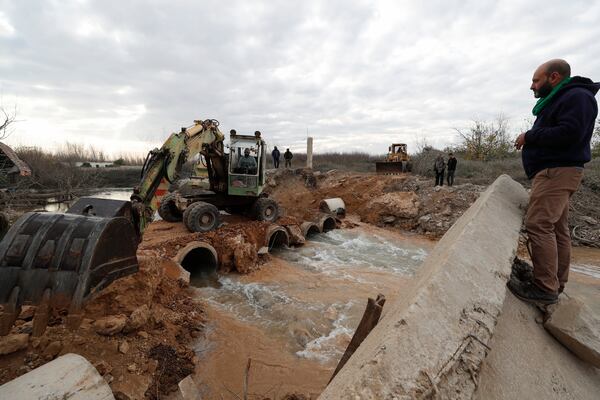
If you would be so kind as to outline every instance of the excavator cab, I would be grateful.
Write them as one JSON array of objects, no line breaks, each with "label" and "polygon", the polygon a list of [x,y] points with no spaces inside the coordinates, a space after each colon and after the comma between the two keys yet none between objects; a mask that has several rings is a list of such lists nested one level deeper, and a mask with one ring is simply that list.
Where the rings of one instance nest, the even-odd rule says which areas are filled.
[{"label": "excavator cab", "polygon": [[247,196],[256,197],[260,195],[263,189],[265,180],[266,160],[266,155],[265,142],[261,139],[259,131],[253,136],[232,134],[230,140],[228,194],[234,196]]}]

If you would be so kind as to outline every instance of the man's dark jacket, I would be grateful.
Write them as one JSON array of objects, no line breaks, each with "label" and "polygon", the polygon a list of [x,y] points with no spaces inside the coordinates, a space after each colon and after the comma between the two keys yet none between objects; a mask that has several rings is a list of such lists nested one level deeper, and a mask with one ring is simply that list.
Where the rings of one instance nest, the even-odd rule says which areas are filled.
[{"label": "man's dark jacket", "polygon": [[591,160],[590,142],[598,112],[598,107],[595,95],[600,88],[600,83],[595,83],[588,78],[575,76],[569,83],[559,90],[538,115],[532,128],[526,133],[522,156],[523,165],[528,178],[531,179],[540,171],[547,168],[562,167],[582,167]]},{"label": "man's dark jacket", "polygon": [[448,171],[454,171],[456,170],[457,160],[455,157],[450,157],[448,160],[447,165]]},{"label": "man's dark jacket", "polygon": [[278,149],[274,149],[272,152],[272,155],[273,159],[277,159],[277,161],[280,157],[280,151]]},{"label": "man's dark jacket", "polygon": [[288,150],[284,153],[284,158],[287,160],[291,160],[293,158],[293,154]]}]

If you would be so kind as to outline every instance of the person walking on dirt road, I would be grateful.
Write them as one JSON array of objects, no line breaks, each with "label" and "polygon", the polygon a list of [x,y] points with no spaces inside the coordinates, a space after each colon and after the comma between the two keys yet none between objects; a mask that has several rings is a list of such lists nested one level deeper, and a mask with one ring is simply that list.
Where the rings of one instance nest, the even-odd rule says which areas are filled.
[{"label": "person walking on dirt road", "polygon": [[569,64],[562,59],[555,59],[542,64],[535,70],[530,88],[538,100],[533,109],[536,119],[531,129],[516,138],[515,147],[522,150],[522,161],[526,175],[533,181],[525,224],[531,246],[531,256],[533,264],[533,279],[528,281],[511,279],[507,284],[514,295],[527,302],[549,304],[556,302],[568,279],[571,247],[568,219],[569,200],[581,182],[584,164],[591,160],[590,142],[598,112],[598,106],[595,96],[600,88],[600,83],[595,83],[588,78],[572,76]]},{"label": "person walking on dirt road", "polygon": [[454,180],[454,176],[456,168],[457,163],[457,159],[454,157],[452,151],[451,153],[450,151],[449,156],[447,163],[447,182],[448,186],[453,186]]},{"label": "person walking on dirt road", "polygon": [[433,168],[435,173],[436,179],[434,187],[435,186],[439,186],[437,185],[443,186],[444,179],[445,163],[443,156],[440,153],[436,158],[434,163],[434,167]]},{"label": "person walking on dirt road", "polygon": [[289,147],[284,154],[285,164],[285,168],[291,168],[291,161],[293,157],[293,155],[289,149]]},{"label": "person walking on dirt road", "polygon": [[279,168],[280,151],[278,150],[277,146],[274,146],[274,150],[272,151],[272,155],[274,168]]}]

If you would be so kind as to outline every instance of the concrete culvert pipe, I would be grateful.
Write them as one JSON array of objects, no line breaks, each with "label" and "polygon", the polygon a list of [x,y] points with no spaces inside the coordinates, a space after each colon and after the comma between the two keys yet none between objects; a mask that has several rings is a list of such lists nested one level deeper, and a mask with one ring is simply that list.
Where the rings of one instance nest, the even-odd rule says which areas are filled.
[{"label": "concrete culvert pipe", "polygon": [[320,210],[326,213],[330,213],[339,216],[344,216],[346,211],[345,205],[344,201],[340,198],[331,198],[329,199],[325,199],[321,201],[320,206]]},{"label": "concrete culvert pipe", "polygon": [[177,262],[186,270],[190,273],[190,284],[197,287],[212,286],[217,285],[218,253],[209,243],[195,241],[187,244],[184,248],[180,249],[174,259]]},{"label": "concrete culvert pipe", "polygon": [[271,225],[267,230],[265,236],[265,246],[268,246],[269,251],[274,248],[279,248],[285,246],[289,246],[289,236],[285,228],[277,225]]},{"label": "concrete culvert pipe", "polygon": [[311,236],[321,233],[321,229],[318,224],[308,221],[306,221],[301,224],[301,229],[303,234],[305,238],[309,238]]},{"label": "concrete culvert pipe", "polygon": [[320,231],[324,233],[337,228],[335,227],[337,227],[335,218],[330,215],[322,215],[317,222],[322,230]]}]

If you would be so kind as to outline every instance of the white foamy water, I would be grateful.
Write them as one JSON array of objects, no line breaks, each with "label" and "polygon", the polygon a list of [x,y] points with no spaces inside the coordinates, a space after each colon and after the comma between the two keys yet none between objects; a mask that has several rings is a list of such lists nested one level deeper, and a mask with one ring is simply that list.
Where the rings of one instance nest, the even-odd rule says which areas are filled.
[{"label": "white foamy water", "polygon": [[368,233],[359,229],[347,230],[337,230],[313,236],[305,245],[294,249],[279,249],[272,256],[282,259],[290,268],[298,268],[298,275],[289,277],[284,274],[276,280],[267,283],[252,279],[253,275],[240,276],[233,274],[219,277],[220,288],[210,287],[197,288],[199,296],[215,308],[234,316],[238,320],[261,327],[271,336],[275,335],[287,343],[291,351],[299,357],[325,362],[337,362],[345,350],[362,316],[368,297],[376,295],[383,287],[393,291],[396,283],[413,275],[427,255],[426,251],[409,242],[391,241],[385,237]]},{"label": "white foamy water", "polygon": [[576,272],[600,279],[600,267],[592,265],[586,264],[572,264],[570,267],[571,270]]},{"label": "white foamy water", "polygon": [[354,279],[361,282],[359,278],[354,277],[347,272],[353,267],[370,269],[397,274],[412,276],[417,268],[427,256],[427,252],[423,249],[407,243],[394,243],[383,237],[367,233],[358,229],[352,230],[336,230],[311,237],[310,241],[304,246],[285,251],[279,251],[276,255],[290,262],[295,263],[308,270],[318,271],[328,275],[339,275],[350,280]]}]

